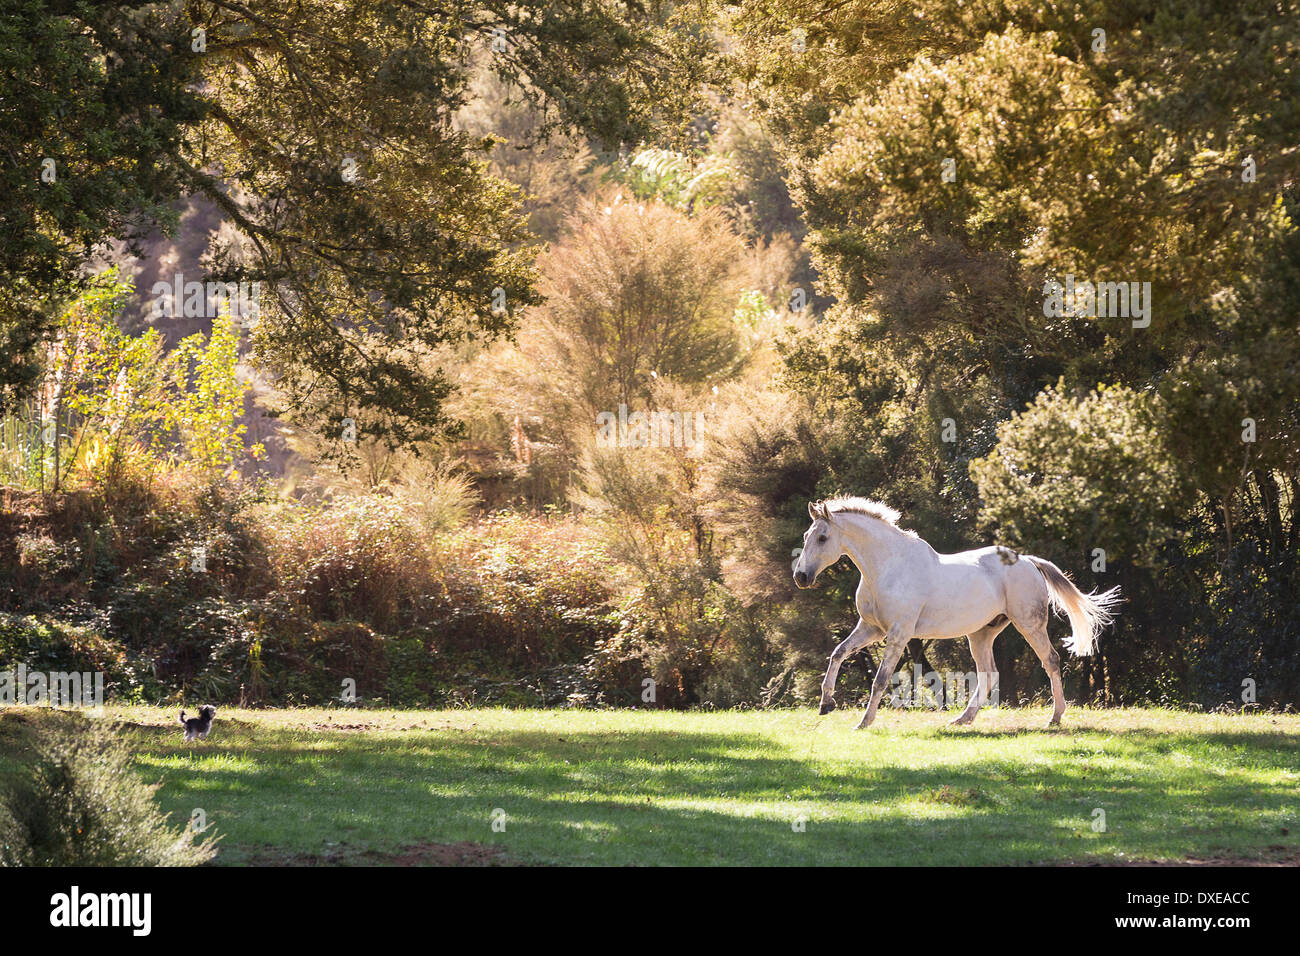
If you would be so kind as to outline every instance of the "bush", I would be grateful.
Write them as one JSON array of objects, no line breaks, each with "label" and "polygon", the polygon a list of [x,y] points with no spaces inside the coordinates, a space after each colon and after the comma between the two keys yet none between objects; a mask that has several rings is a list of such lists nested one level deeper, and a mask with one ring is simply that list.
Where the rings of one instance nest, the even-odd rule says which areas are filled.
[{"label": "bush", "polygon": [[451,680],[467,700],[525,703],[558,703],[583,692],[581,674],[589,655],[616,630],[609,556],[598,536],[577,520],[553,517],[528,517],[501,512],[439,541],[437,617],[430,622],[431,642],[455,669]]},{"label": "bush", "polygon": [[1243,702],[1244,681],[1249,678],[1256,693],[1253,702],[1270,709],[1281,709],[1300,698],[1300,655],[1295,654],[1300,634],[1300,611],[1294,598],[1300,578],[1300,568],[1295,557],[1271,560],[1256,541],[1246,540],[1238,545],[1223,564],[1207,602],[1211,619],[1196,656],[1195,689],[1199,702],[1206,707],[1239,707]]},{"label": "bush", "polygon": [[[608,689],[621,692],[620,703],[640,703],[642,681],[648,678],[655,683],[655,704],[676,707],[699,704],[733,706],[758,702],[774,668],[767,617],[756,607],[746,607],[723,580],[719,545],[707,515],[710,493],[703,480],[700,461],[680,448],[597,448],[585,456],[578,500],[594,513],[620,574],[620,626],[617,639],[603,644],[597,663],[606,680],[621,681]],[[662,407],[690,408],[688,401],[661,385]],[[632,688],[622,683],[629,675],[635,679]]]},{"label": "bush", "polygon": [[1080,400],[1049,388],[1029,407],[998,427],[999,444],[989,456],[971,463],[970,469],[984,503],[980,518],[982,528],[997,528],[1006,543],[1029,549],[1072,547],[1078,554],[1102,546],[1110,557],[1141,565],[1159,564],[1160,546],[1175,535],[1171,525],[1186,497],[1176,462],[1164,444],[1160,405],[1151,395],[1120,387],[1101,387]]},{"label": "bush", "polygon": [[114,726],[83,718],[39,727],[33,735],[34,758],[25,772],[0,797],[0,866],[187,866],[205,863],[216,855],[215,837],[195,843],[195,832],[187,827],[175,831],[153,799],[158,786],[142,783],[132,771],[129,748]]},{"label": "bush", "polygon": [[23,663],[32,671],[104,672],[106,689],[114,690],[128,678],[125,655],[121,647],[103,636],[96,628],[71,624],[55,619],[15,615],[0,612],[0,670]]},{"label": "bush", "polygon": [[376,494],[349,498],[320,507],[289,506],[265,516],[264,532],[273,580],[279,589],[296,597],[318,620],[364,620],[382,628],[408,618],[430,585],[431,566],[430,541],[410,509],[393,497]]}]

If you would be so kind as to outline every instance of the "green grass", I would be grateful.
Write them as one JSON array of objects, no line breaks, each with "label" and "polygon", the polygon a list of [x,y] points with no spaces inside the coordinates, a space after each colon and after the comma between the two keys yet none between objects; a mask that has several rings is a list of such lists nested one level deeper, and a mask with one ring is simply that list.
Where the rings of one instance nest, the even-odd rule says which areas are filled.
[{"label": "green grass", "polygon": [[[1048,712],[1036,708],[984,711],[974,728],[946,728],[944,713],[886,711],[870,731],[855,732],[856,712],[839,712],[819,720],[810,710],[700,713],[611,711],[470,710],[466,711],[222,710],[211,739],[187,745],[170,710],[109,707],[108,714],[129,722],[144,778],[163,781],[160,800],[181,821],[199,807],[223,836],[218,864],[285,861],[385,862],[404,849],[432,844],[481,844],[497,862],[642,865],[687,864],[953,865],[1184,859],[1295,859],[1300,847],[1300,718],[1292,715],[1204,715],[1155,709],[1069,710],[1061,730],[1042,730]],[[23,713],[0,712],[0,772],[14,770]],[[492,813],[505,811],[505,832],[493,832]],[[1097,809],[1105,811],[1105,832],[1093,830]]]}]

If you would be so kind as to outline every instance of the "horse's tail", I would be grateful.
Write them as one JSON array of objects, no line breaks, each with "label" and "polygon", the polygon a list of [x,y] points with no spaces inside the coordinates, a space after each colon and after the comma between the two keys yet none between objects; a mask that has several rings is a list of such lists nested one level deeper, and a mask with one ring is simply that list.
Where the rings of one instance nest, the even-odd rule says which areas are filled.
[{"label": "horse's tail", "polygon": [[1088,656],[1094,652],[1100,630],[1113,621],[1115,607],[1122,601],[1118,585],[1104,592],[1082,593],[1063,571],[1050,561],[1032,556],[1027,556],[1045,580],[1053,607],[1068,618],[1073,633],[1063,642],[1074,656]]}]

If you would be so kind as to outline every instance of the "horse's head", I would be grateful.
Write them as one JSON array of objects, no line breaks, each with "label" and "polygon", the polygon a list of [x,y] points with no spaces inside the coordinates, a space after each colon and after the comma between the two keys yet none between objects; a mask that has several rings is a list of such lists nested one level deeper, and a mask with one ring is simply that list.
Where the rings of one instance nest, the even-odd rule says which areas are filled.
[{"label": "horse's head", "polygon": [[801,588],[812,587],[820,573],[846,553],[841,541],[840,531],[831,523],[825,503],[809,503],[809,513],[812,523],[804,535],[803,544],[793,564],[793,574],[796,585]]}]

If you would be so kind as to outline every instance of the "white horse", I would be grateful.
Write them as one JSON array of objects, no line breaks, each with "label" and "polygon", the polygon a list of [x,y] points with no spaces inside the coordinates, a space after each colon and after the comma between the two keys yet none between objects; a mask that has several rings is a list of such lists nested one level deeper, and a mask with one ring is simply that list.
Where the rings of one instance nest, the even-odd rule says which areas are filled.
[{"label": "white horse", "polygon": [[847,553],[862,576],[855,597],[860,620],[848,637],[833,650],[822,686],[820,714],[836,709],[833,693],[840,666],[847,657],[866,645],[884,641],[883,657],[874,679],[869,705],[858,729],[869,727],[909,638],[951,639],[966,636],[979,674],[975,693],[954,724],[972,723],[995,681],[993,642],[1008,622],[1013,623],[1035,651],[1050,679],[1055,708],[1049,726],[1058,725],[1066,706],[1060,675],[1060,657],[1050,643],[1047,630],[1049,604],[1068,618],[1073,632],[1064,644],[1078,657],[1092,654],[1100,629],[1111,622],[1120,589],[1084,594],[1051,562],[996,546],[949,555],[940,554],[914,533],[897,528],[898,512],[881,503],[857,497],[842,497],[808,505],[812,523],[804,536],[804,546],[793,566],[795,583],[802,588],[812,587],[821,572]]}]

